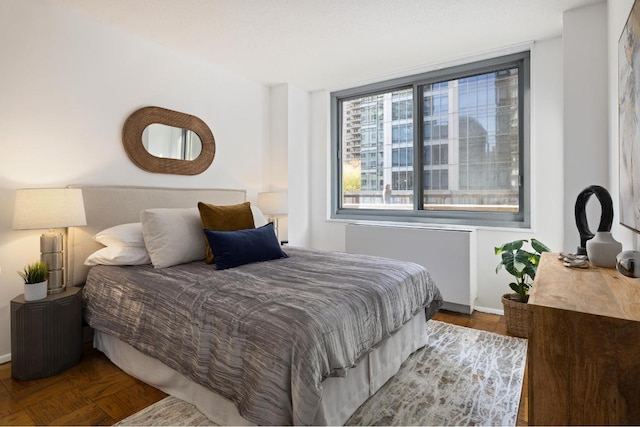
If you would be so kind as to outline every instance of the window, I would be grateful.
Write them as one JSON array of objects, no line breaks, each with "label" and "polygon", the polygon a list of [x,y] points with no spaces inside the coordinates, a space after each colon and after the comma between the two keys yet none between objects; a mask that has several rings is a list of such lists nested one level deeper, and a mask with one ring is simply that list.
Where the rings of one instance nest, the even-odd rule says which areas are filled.
[{"label": "window", "polygon": [[332,162],[333,184],[333,218],[436,222],[464,224],[526,227],[530,225],[529,176],[529,52],[517,54],[332,93],[332,142],[336,155]]}]

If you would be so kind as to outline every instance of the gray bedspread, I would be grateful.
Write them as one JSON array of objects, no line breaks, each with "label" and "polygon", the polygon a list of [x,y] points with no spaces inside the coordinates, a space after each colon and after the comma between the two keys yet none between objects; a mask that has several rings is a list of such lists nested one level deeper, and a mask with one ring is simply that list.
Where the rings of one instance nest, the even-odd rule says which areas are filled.
[{"label": "gray bedspread", "polygon": [[360,255],[286,247],[289,258],[251,264],[219,272],[201,261],[160,270],[147,266],[128,267],[96,266],[90,270],[83,292],[88,323],[94,328],[114,336],[234,402],[242,416],[256,424],[311,425],[319,405],[323,379],[330,376],[342,376],[375,346],[396,331],[426,306],[427,316],[434,314],[443,302],[440,293],[425,268],[412,263]]}]

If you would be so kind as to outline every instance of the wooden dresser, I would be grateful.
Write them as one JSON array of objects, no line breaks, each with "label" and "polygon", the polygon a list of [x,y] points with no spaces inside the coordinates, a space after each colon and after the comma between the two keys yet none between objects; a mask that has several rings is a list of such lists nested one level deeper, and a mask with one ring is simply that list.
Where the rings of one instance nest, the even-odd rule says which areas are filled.
[{"label": "wooden dresser", "polygon": [[545,253],[542,257],[529,301],[530,321],[528,352],[529,425],[603,425],[640,424],[640,279],[628,278],[613,269],[592,267],[588,269],[572,269],[564,267],[557,254]]}]

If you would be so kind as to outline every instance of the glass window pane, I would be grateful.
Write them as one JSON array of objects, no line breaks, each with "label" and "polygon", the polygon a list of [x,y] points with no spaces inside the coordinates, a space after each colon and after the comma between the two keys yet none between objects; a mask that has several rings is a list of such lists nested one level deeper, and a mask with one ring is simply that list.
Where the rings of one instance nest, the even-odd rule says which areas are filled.
[{"label": "glass window pane", "polygon": [[[519,159],[518,68],[508,69],[447,81],[448,96],[439,93],[438,102],[439,113],[447,115],[447,121],[433,122],[425,109],[424,124],[424,209],[447,209],[477,211],[519,212]],[[456,103],[449,100],[447,96],[456,97],[459,111],[454,111],[448,107]],[[425,105],[433,95],[424,88]],[[449,156],[449,152],[457,154],[457,159]],[[437,138],[441,144],[433,145]]]},{"label": "glass window pane", "polygon": [[408,148],[413,148],[413,124],[411,120],[413,105],[413,90],[408,88],[342,101],[341,192],[342,207],[352,209],[364,208],[387,209],[413,209],[413,163],[409,159]]}]

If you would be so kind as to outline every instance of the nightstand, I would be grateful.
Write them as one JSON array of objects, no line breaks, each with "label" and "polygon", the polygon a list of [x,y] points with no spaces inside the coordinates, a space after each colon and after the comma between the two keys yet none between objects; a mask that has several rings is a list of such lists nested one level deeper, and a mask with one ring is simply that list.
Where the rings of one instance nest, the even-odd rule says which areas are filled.
[{"label": "nightstand", "polygon": [[73,287],[69,287],[62,293],[49,295],[43,300],[25,302],[23,294],[11,300],[11,355],[12,377],[21,380],[28,380],[46,377],[54,375],[77,364],[82,357],[83,348],[82,339],[82,311],[81,288]]}]

